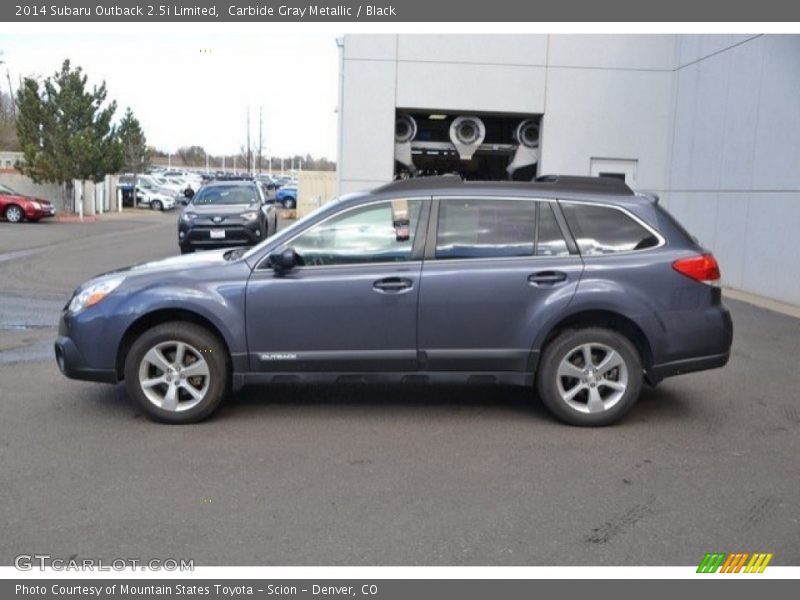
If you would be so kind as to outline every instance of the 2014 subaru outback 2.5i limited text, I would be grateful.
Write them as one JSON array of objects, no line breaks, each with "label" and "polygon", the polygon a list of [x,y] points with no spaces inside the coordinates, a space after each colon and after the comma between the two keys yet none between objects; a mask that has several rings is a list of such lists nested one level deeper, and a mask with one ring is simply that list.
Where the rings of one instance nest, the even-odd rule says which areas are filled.
[{"label": "2014 subaru outback 2.5i limited text", "polygon": [[494,383],[530,386],[557,418],[575,425],[607,425],[620,419],[635,403],[644,381],[654,384],[667,376],[725,366],[732,342],[732,321],[720,298],[718,263],[650,196],[635,194],[618,180],[549,176],[530,183],[464,182],[454,177],[421,178],[393,183],[369,192],[343,196],[254,247],[211,251],[153,262],[102,275],[79,286],[63,312],[55,348],[58,365],[67,377],[112,383],[124,379],[131,397],[154,419],[174,423],[194,422],[211,415],[229,390],[248,384],[294,381],[311,382],[361,381]]}]

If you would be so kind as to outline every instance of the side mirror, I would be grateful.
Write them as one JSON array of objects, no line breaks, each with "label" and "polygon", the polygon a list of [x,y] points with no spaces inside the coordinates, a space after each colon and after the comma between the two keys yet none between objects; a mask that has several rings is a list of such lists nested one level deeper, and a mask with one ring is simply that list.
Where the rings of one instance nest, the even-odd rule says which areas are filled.
[{"label": "side mirror", "polygon": [[283,272],[291,270],[297,265],[297,255],[294,249],[290,247],[280,252],[273,253],[269,257],[269,264],[276,272]]}]

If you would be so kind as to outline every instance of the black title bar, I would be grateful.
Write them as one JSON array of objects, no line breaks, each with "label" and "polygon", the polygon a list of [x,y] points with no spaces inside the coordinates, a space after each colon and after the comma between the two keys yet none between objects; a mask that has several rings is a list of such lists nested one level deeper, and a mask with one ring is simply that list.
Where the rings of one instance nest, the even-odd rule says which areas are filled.
[{"label": "black title bar", "polygon": [[13,2],[0,4],[0,20],[8,22],[268,22],[575,22],[800,22],[800,3],[783,0],[761,0],[757,3],[738,0],[671,0],[667,2],[644,2],[640,0],[559,0],[541,1],[519,0],[394,0],[370,3],[348,0],[323,2],[288,0],[266,1],[228,0],[152,1],[120,0],[76,0]]}]

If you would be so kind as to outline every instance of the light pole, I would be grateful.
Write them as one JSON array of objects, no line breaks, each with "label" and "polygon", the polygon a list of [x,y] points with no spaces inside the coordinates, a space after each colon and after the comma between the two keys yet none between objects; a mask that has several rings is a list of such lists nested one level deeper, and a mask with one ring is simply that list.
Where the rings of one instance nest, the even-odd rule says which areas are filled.
[{"label": "light pole", "polygon": [[4,60],[0,60],[0,65],[6,65],[6,73],[9,91],[10,99],[11,106],[14,117],[16,120],[16,104],[14,100],[14,96],[12,84],[10,77],[10,74],[7,62]]}]

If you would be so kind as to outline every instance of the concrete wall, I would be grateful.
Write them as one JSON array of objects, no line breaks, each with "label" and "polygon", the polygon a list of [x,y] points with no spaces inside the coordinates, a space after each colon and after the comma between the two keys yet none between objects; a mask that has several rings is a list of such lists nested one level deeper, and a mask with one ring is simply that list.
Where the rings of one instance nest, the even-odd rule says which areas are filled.
[{"label": "concrete wall", "polygon": [[669,186],[661,198],[670,211],[719,258],[725,285],[800,306],[800,261],[796,247],[800,225],[800,46],[800,36],[677,36],[673,132]]},{"label": "concrete wall", "polygon": [[392,179],[394,164],[393,130],[396,107],[456,111],[484,111],[544,114],[542,127],[543,149],[540,172],[562,172],[589,175],[591,158],[637,159],[639,185],[660,189],[666,186],[673,70],[676,49],[674,36],[482,35],[346,35],[341,64],[340,133],[340,192],[371,188]]},{"label": "concrete wall", "polygon": [[336,194],[336,173],[331,171],[301,171],[298,176],[298,194],[297,217],[301,217],[306,215],[333,198]]}]

